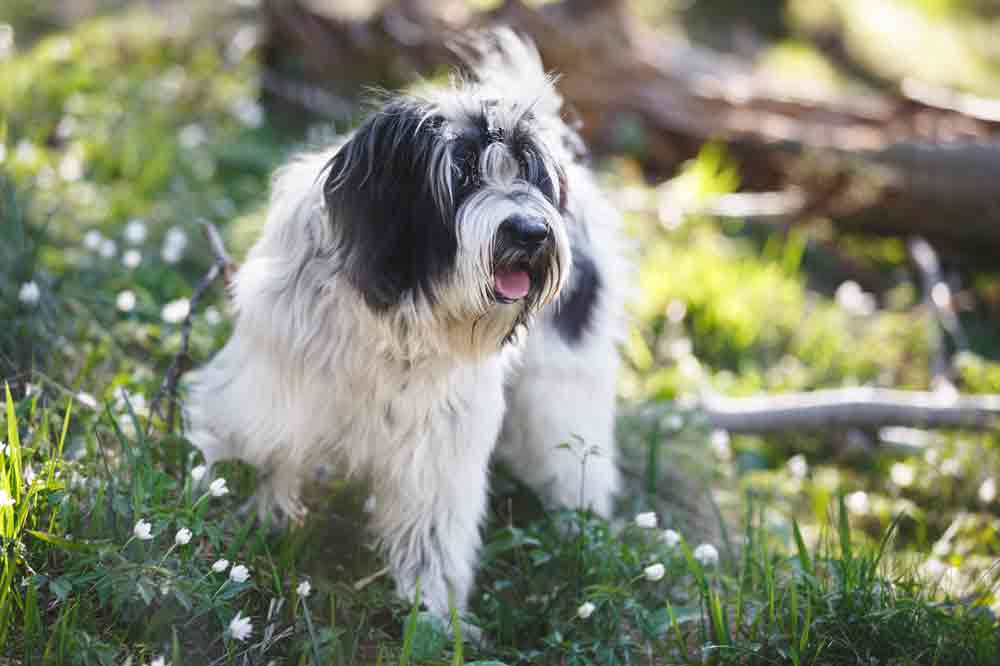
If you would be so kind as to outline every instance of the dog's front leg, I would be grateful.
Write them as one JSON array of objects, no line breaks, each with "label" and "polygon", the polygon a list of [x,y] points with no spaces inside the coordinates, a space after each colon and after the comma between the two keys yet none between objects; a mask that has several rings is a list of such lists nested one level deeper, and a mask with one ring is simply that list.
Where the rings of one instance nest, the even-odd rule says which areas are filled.
[{"label": "dog's front leg", "polygon": [[481,540],[480,525],[485,512],[487,493],[487,469],[492,442],[456,441],[453,429],[450,437],[430,438],[416,448],[403,468],[384,470],[375,481],[375,529],[386,552],[400,595],[414,600],[419,580],[421,600],[431,612],[443,618],[449,617],[451,603],[461,613],[464,609],[475,578],[475,564]]}]

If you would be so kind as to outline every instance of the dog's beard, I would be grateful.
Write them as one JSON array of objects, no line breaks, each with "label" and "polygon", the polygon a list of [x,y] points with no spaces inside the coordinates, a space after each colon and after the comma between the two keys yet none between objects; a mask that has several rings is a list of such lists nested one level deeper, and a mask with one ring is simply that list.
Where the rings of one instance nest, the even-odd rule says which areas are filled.
[{"label": "dog's beard", "polygon": [[[571,262],[568,240],[562,216],[539,191],[525,185],[516,185],[511,188],[483,189],[468,199],[459,210],[456,219],[460,247],[456,269],[449,283],[441,292],[443,306],[453,314],[451,343],[476,355],[495,352],[501,346],[514,340],[540,310],[555,299],[568,277]],[[517,213],[544,220],[550,231],[550,239],[543,248],[530,253],[505,242],[499,228],[504,221]]]}]

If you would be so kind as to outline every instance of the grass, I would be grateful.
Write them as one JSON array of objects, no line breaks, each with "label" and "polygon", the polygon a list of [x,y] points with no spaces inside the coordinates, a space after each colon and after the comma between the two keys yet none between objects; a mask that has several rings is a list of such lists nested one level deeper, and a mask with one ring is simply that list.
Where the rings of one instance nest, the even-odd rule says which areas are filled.
[{"label": "grass", "polygon": [[[706,385],[733,394],[866,383],[921,388],[929,383],[927,325],[913,282],[903,280],[872,313],[859,311],[834,296],[842,277],[818,270],[824,258],[806,235],[767,234],[697,214],[699,198],[736,188],[740,171],[721,145],[710,144],[679,177],[657,189],[644,185],[626,160],[603,164],[601,173],[639,246],[634,321],[624,353],[620,439],[630,481],[615,524],[574,512],[546,513],[498,469],[477,587],[466,623],[439,621],[398,600],[365,536],[365,487],[337,482],[312,491],[310,520],[300,528],[281,532],[238,513],[255,488],[255,471],[238,464],[220,465],[198,485],[199,453],[149,415],[148,405],[180,340],[176,316],[209,263],[192,221],[202,217],[220,225],[238,255],[259,227],[270,171],[306,134],[289,137],[255,104],[257,67],[240,20],[225,12],[187,21],[123,12],[52,34],[0,66],[0,368],[5,382],[0,471],[0,659],[22,664],[146,664],[161,656],[172,664],[523,664],[998,664],[994,559],[1000,554],[998,433],[871,433],[845,449],[846,433],[758,438],[712,433],[683,401]],[[222,293],[212,292],[194,317],[192,354],[204,360],[226,339],[230,315]],[[1000,391],[999,350],[981,344],[958,358],[956,368],[965,391]],[[900,271],[897,247],[868,245],[886,271]],[[249,639],[238,641],[228,628],[238,613],[253,624]],[[640,511],[656,511],[661,527],[640,529],[630,518]],[[691,202],[688,216],[665,215],[663,201]],[[488,637],[484,647],[462,642],[472,626]],[[230,492],[215,497],[206,487],[217,476]],[[238,564],[250,571],[243,583],[229,578]],[[27,282],[38,287],[38,300],[20,296]],[[656,419],[630,418],[650,406]]]},{"label": "grass", "polygon": [[[393,599],[388,581],[376,580],[361,591],[330,571],[315,576],[300,567],[323,565],[329,525],[315,517],[303,528],[282,534],[233,514],[242,475],[225,475],[234,492],[219,496],[197,489],[192,477],[193,452],[178,440],[174,446],[155,446],[145,440],[135,411],[116,414],[110,407],[92,416],[94,433],[112,432],[116,447],[96,436],[95,460],[65,456],[67,436],[74,431],[72,402],[42,408],[38,395],[17,401],[6,391],[7,454],[0,460],[0,495],[12,498],[0,511],[0,533],[5,547],[0,592],[0,632],[7,656],[25,663],[118,663],[166,655],[176,663],[263,663],[278,657],[293,663],[462,663],[465,655],[517,663],[625,663],[644,658],[652,663],[791,664],[992,664],[997,659],[996,622],[983,597],[956,601],[941,596],[923,579],[885,561],[896,522],[876,544],[858,544],[853,536],[843,498],[816,546],[808,546],[795,522],[793,544],[784,543],[762,525],[761,514],[750,500],[737,558],[713,558],[682,539],[673,544],[660,529],[628,525],[617,531],[593,516],[572,512],[538,516],[523,527],[492,525],[483,554],[483,576],[469,621],[482,629],[492,642],[488,648],[462,647],[460,622],[448,626]],[[228,628],[238,612],[252,620],[252,638],[238,642]],[[376,568],[377,556],[358,543],[349,546],[361,568]],[[238,565],[249,568],[249,580],[238,582],[229,576]],[[193,533],[189,543],[174,541],[181,528]],[[133,420],[134,436],[125,435],[119,421]],[[305,598],[296,589],[306,579],[314,590]],[[578,615],[581,604],[596,606],[589,618]],[[152,525],[148,536],[135,526],[142,520]],[[221,558],[229,561],[227,570],[212,569]],[[652,564],[664,566],[659,578],[649,572]]]}]

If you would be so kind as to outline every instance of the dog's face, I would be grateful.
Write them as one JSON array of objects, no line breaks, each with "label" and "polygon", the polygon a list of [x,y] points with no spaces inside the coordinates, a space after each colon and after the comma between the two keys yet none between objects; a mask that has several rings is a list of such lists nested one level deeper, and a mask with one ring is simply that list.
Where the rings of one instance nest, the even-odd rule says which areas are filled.
[{"label": "dog's face", "polygon": [[396,98],[370,117],[340,149],[328,164],[324,192],[329,220],[338,243],[343,274],[374,312],[388,317],[401,309],[469,338],[463,345],[495,348],[506,341],[542,307],[555,298],[567,278],[571,263],[565,218],[567,191],[564,167],[559,163],[558,136],[536,120],[532,106],[488,96],[482,89],[471,87],[451,90],[436,101]]}]

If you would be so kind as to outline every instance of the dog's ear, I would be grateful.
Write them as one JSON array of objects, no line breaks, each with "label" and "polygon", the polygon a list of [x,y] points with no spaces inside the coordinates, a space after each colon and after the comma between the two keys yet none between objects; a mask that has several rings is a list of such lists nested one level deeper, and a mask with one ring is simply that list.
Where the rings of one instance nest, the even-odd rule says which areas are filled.
[{"label": "dog's ear", "polygon": [[381,310],[397,305],[406,294],[434,300],[434,286],[453,268],[458,247],[448,187],[450,166],[446,142],[441,135],[442,120],[425,106],[415,102],[399,100],[390,103],[367,120],[338,151],[328,164],[324,195],[334,236],[337,240],[343,273],[372,308]]}]

